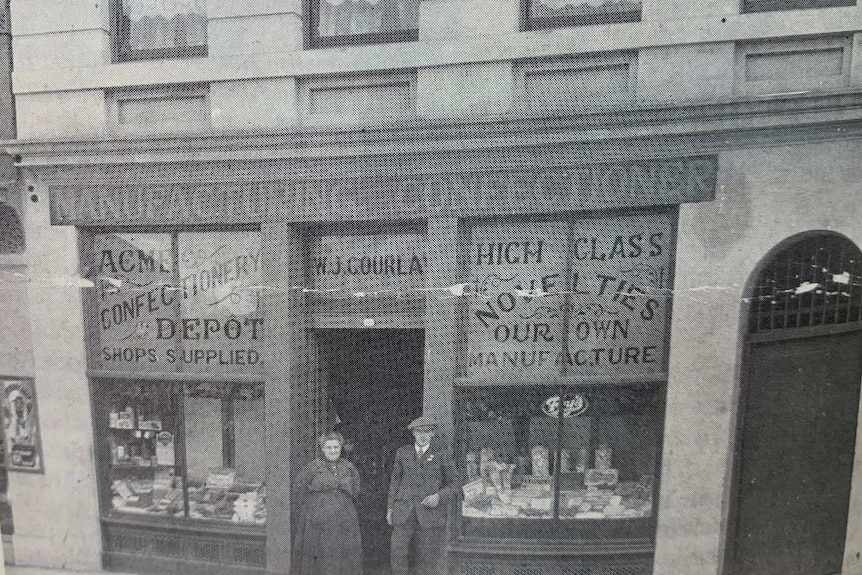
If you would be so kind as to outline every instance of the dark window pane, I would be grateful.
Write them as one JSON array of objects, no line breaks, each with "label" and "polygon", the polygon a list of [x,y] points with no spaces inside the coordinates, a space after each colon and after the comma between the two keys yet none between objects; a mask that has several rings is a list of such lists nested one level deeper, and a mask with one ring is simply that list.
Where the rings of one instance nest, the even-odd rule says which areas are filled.
[{"label": "dark window pane", "polygon": [[189,517],[197,519],[206,519],[248,523],[265,523],[264,455],[263,450],[264,393],[262,385],[189,384],[184,399],[185,443],[189,493]]},{"label": "dark window pane", "polygon": [[319,0],[318,32],[320,36],[334,36],[402,31],[418,28],[418,14],[419,0]]}]

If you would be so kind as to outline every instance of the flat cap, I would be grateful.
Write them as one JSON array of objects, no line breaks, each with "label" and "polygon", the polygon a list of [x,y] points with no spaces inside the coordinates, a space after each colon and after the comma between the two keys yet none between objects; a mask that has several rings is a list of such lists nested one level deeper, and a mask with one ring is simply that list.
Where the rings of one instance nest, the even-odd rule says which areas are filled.
[{"label": "flat cap", "polygon": [[408,426],[408,430],[412,430],[416,428],[421,428],[423,427],[432,428],[432,429],[437,427],[437,423],[432,419],[428,417],[424,416],[420,416],[411,422]]}]

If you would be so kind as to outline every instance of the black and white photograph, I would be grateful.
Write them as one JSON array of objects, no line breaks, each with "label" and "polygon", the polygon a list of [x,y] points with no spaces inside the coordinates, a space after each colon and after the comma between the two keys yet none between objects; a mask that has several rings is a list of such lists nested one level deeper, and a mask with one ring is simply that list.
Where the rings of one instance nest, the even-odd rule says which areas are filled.
[{"label": "black and white photograph", "polygon": [[862,575],[862,5],[856,0],[0,0],[0,525],[3,575]]}]

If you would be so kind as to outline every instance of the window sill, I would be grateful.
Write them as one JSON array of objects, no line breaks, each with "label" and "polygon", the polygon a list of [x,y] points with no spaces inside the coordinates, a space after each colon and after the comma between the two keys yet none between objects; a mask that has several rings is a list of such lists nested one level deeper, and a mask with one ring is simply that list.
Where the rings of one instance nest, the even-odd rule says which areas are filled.
[{"label": "window sill", "polygon": [[562,556],[621,555],[632,555],[651,554],[654,550],[654,545],[651,540],[645,538],[641,539],[619,540],[611,542],[580,542],[521,539],[502,539],[479,538],[460,536],[450,543],[448,548],[452,553],[495,555],[500,556]]},{"label": "window sill", "polygon": [[166,49],[139,51],[134,51],[126,53],[117,53],[114,59],[114,63],[118,63],[155,60],[182,59],[205,58],[208,56],[208,46],[198,46],[180,49]]},{"label": "window sill", "polygon": [[253,538],[265,538],[266,524],[245,524],[241,523],[209,521],[180,517],[133,515],[111,513],[101,517],[101,521],[106,524],[122,526],[148,527],[176,531],[199,533],[203,532],[216,535],[245,536]]}]

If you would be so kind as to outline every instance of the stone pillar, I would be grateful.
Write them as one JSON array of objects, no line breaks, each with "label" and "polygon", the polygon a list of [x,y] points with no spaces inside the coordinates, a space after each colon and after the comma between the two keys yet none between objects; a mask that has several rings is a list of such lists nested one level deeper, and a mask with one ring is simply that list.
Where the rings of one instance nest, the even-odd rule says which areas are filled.
[{"label": "stone pillar", "polygon": [[[462,298],[455,297],[449,290],[428,290],[426,298],[425,327],[424,394],[423,410],[425,414],[434,417],[439,423],[438,434],[450,444],[453,439],[453,384],[456,376],[459,334],[459,315]],[[445,288],[465,281],[460,277],[459,252],[459,222],[456,217],[429,218],[426,283],[429,288]]]},{"label": "stone pillar", "polygon": [[292,391],[298,381],[307,376],[308,367],[301,291],[290,289],[295,285],[302,285],[303,267],[301,231],[295,226],[282,221],[267,221],[261,227],[261,238],[263,249],[263,312],[265,332],[265,449],[267,500],[267,573],[273,575],[288,575],[291,568],[291,439],[295,432],[291,415]]}]

